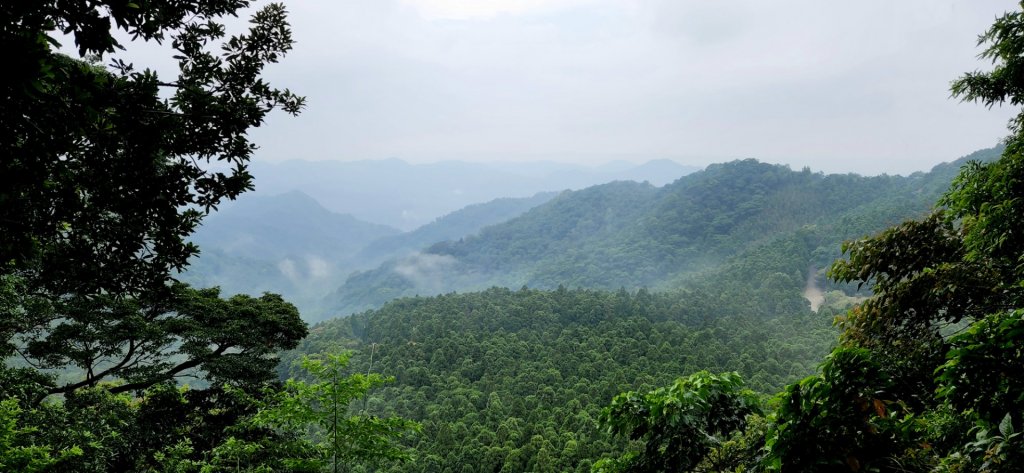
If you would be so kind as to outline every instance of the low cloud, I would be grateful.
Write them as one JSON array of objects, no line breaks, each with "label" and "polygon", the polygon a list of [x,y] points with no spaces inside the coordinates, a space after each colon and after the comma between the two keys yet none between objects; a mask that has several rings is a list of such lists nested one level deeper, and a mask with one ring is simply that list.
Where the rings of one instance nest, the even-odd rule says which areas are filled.
[{"label": "low cloud", "polygon": [[319,257],[310,255],[306,257],[306,261],[309,272],[309,276],[314,279],[321,279],[329,277],[331,274],[331,266],[329,262]]},{"label": "low cloud", "polygon": [[433,293],[443,292],[446,272],[458,262],[455,258],[449,255],[440,255],[428,253],[415,253],[403,259],[395,265],[394,269],[396,273],[413,282],[418,290]]},{"label": "low cloud", "polygon": [[295,283],[300,280],[300,274],[296,265],[294,261],[288,258],[278,261],[278,270],[292,282]]},{"label": "low cloud", "polygon": [[291,258],[286,258],[279,261],[277,265],[278,270],[293,284],[301,284],[310,282],[314,282],[328,278],[332,273],[332,265],[324,259],[314,255],[308,255],[301,261],[297,261]]}]

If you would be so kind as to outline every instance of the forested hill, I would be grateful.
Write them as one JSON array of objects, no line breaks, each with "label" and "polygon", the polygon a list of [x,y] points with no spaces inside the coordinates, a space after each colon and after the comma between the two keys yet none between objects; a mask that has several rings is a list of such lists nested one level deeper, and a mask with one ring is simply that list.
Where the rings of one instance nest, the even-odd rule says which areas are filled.
[{"label": "forested hill", "polygon": [[558,192],[543,192],[527,198],[501,198],[479,204],[473,204],[443,216],[430,223],[409,232],[378,239],[362,249],[355,258],[361,262],[373,261],[375,265],[387,259],[404,255],[421,250],[437,242],[455,239],[475,234],[485,227],[503,222],[518,216],[533,208],[549,201],[557,196]]},{"label": "forested hill", "polygon": [[936,201],[966,159],[991,160],[998,156],[998,149],[988,149],[926,172],[903,176],[827,175],[749,160],[713,165],[660,188],[633,182],[617,182],[561,194],[553,200],[507,222],[483,229],[477,236],[435,244],[424,252],[386,262],[374,270],[353,274],[325,303],[330,315],[343,315],[375,307],[395,297],[482,289],[492,286],[553,288],[559,286],[601,288],[671,288],[715,278],[721,272],[746,268],[762,272],[746,275],[758,281],[782,273],[786,287],[798,289],[807,281],[809,270],[826,267],[837,255],[840,242],[873,233],[897,222],[923,214]]},{"label": "forested hill", "polygon": [[436,242],[475,234],[483,227],[511,219],[555,197],[558,193],[542,193],[526,198],[503,198],[469,206],[444,216],[414,231],[401,233],[397,229],[363,221],[351,216],[330,211],[302,192],[294,191],[274,196],[252,196],[227,206],[208,218],[191,239],[200,246],[201,253],[192,263],[187,272],[178,276],[181,280],[200,287],[220,286],[226,293],[242,293],[257,296],[265,292],[280,293],[302,310],[303,317],[317,319],[325,295],[339,286],[352,271],[375,267],[387,259],[411,254]]},{"label": "forested hill", "polygon": [[191,240],[200,247],[200,256],[192,258],[188,271],[178,277],[182,280],[199,287],[219,286],[228,294],[242,293],[257,296],[265,292],[280,293],[304,310],[313,310],[323,298],[323,294],[331,290],[355,268],[354,255],[372,241],[398,234],[399,230],[382,225],[362,221],[352,216],[331,212],[303,192],[294,191],[276,196],[252,196],[239,200],[207,218]]},{"label": "forested hill", "polygon": [[777,317],[767,318],[747,312],[747,305],[774,305],[778,295],[763,291],[748,299],[723,300],[717,293],[700,291],[665,293],[557,289],[553,291],[493,288],[482,292],[402,299],[388,303],[380,309],[315,325],[297,350],[284,354],[284,368],[297,356],[345,348],[358,350],[351,367],[353,373],[372,371],[396,377],[395,382],[373,392],[365,404],[357,404],[354,411],[381,416],[396,414],[424,423],[423,433],[410,441],[418,460],[385,471],[429,472],[560,471],[589,472],[592,462],[625,447],[596,423],[600,411],[616,393],[630,389],[650,389],[697,370],[738,370],[753,388],[768,393],[813,372],[816,364],[834,343],[836,335],[829,315],[812,313],[800,304]]},{"label": "forested hill", "polygon": [[232,255],[270,259],[301,256],[312,252],[322,258],[336,261],[348,258],[371,242],[381,238],[401,234],[398,229],[357,219],[351,215],[332,212],[303,192],[294,191],[272,196],[252,196],[238,201],[205,219],[200,229],[193,235],[193,240],[201,249],[214,248]]}]

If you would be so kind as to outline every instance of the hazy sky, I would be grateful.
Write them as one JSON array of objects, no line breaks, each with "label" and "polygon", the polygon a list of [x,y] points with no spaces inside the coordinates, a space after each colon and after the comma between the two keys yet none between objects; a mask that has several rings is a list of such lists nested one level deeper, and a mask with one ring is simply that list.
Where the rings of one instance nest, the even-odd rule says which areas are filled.
[{"label": "hazy sky", "polygon": [[396,157],[415,163],[451,159],[478,161],[552,160],[595,163],[616,159],[668,158],[693,165],[747,157],[829,172],[900,173],[921,170],[995,143],[1004,135],[1011,109],[994,110],[949,99],[948,83],[964,71],[987,67],[977,60],[976,38],[998,14],[1016,6],[1010,0],[863,0],[852,2],[801,0],[296,0],[287,3],[297,43],[294,51],[268,73],[273,83],[308,96],[310,106],[298,119],[277,114],[252,135],[262,146],[258,160],[309,159],[357,160]]}]

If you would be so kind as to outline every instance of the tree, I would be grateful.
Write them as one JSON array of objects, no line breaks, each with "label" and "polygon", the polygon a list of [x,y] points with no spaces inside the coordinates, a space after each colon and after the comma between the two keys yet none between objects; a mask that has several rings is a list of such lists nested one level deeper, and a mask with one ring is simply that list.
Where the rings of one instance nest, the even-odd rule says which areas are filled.
[{"label": "tree", "polygon": [[906,447],[890,428],[891,417],[900,413],[891,400],[893,381],[885,370],[874,361],[867,350],[843,347],[833,351],[822,365],[822,374],[809,377],[787,388],[765,439],[770,454],[766,466],[770,469],[786,471],[874,471],[890,457]]},{"label": "tree", "polygon": [[[163,442],[191,442],[198,458],[220,443],[225,430],[247,414],[247,406],[225,401],[219,383],[260,393],[273,378],[276,351],[293,347],[307,332],[294,307],[275,296],[221,298],[217,289],[193,290],[172,281],[198,249],[185,240],[205,215],[253,186],[246,166],[255,149],[246,134],[276,108],[296,115],[305,101],[289,91],[272,88],[259,75],[291,49],[292,40],[283,5],[271,3],[254,12],[247,32],[229,37],[223,20],[250,6],[250,0],[45,0],[0,3],[0,40],[9,49],[0,86],[0,306],[0,356],[17,364],[0,367],[0,398],[18,400],[17,419],[28,426],[20,432],[62,452],[82,445],[83,457],[52,470],[90,471],[145,469]],[[120,37],[168,45],[178,66],[177,77],[166,78],[122,61]],[[173,383],[188,374],[216,384],[172,397]],[[77,59],[58,52],[58,33],[75,41]]]},{"label": "tree", "polygon": [[[195,228],[203,214],[252,187],[246,164],[256,147],[246,137],[247,129],[260,125],[267,113],[278,107],[295,115],[305,101],[287,90],[273,89],[259,77],[264,66],[277,60],[291,48],[292,41],[282,4],[269,4],[253,15],[248,33],[225,38],[226,30],[220,19],[249,6],[249,0],[44,1],[6,2],[0,7],[0,38],[9,51],[0,90],[0,173],[5,183],[0,189],[0,270],[30,277],[35,294],[122,294],[160,287],[197,252],[185,239]],[[115,53],[123,48],[114,35],[115,27],[134,39],[161,42],[169,40],[179,67],[178,78],[168,81],[116,58]],[[83,62],[57,53],[57,31],[73,38]],[[105,59],[112,61],[110,69],[98,65]]]},{"label": "tree", "polygon": [[310,431],[312,440],[321,453],[324,463],[336,472],[344,465],[352,463],[378,463],[386,461],[404,461],[410,458],[410,452],[397,442],[410,433],[417,432],[422,428],[418,423],[397,417],[379,417],[366,414],[365,410],[352,416],[348,411],[354,402],[365,397],[370,389],[393,380],[377,374],[346,374],[350,353],[325,353],[318,356],[303,356],[299,363],[302,369],[314,379],[312,383],[292,378],[287,381],[283,390],[272,395],[268,404],[253,418],[256,424],[286,431]]},{"label": "tree", "polygon": [[[223,392],[222,384],[258,400],[274,390],[278,351],[294,348],[308,331],[295,308],[276,295],[220,297],[218,289],[195,290],[179,283],[169,287],[170,297],[150,298],[151,292],[138,297],[76,296],[52,303],[42,310],[25,311],[17,302],[18,288],[0,286],[0,304],[20,310],[21,317],[41,321],[40,330],[18,333],[8,340],[9,332],[2,333],[4,353],[18,353],[22,368],[0,367],[0,399],[16,400],[20,409],[13,414],[26,427],[17,434],[25,445],[51,445],[54,452],[80,452],[73,459],[61,454],[46,471],[148,471],[166,448],[188,445],[175,458],[183,462],[201,462],[230,437],[276,446],[294,438],[301,432],[275,432],[264,429],[238,430],[238,424],[255,412],[254,402],[240,402]],[[212,387],[181,392],[174,385],[184,379],[202,386],[213,383]],[[286,459],[296,451],[262,452],[266,461]]]},{"label": "tree", "polygon": [[221,299],[218,288],[197,290],[176,283],[170,289],[170,297],[148,293],[140,297],[119,299],[109,295],[99,295],[87,298],[79,295],[54,303],[47,312],[31,314],[34,323],[43,329],[15,334],[7,344],[33,367],[40,369],[74,369],[77,381],[50,383],[44,395],[68,394],[77,389],[97,386],[104,382],[121,381],[106,387],[112,393],[141,391],[157,383],[188,377],[216,384],[231,383],[237,386],[257,387],[274,378],[278,351],[294,348],[307,333],[307,329],[294,306],[273,294],[266,294],[258,298],[242,295]]},{"label": "tree", "polygon": [[32,430],[18,427],[18,418],[21,410],[16,399],[10,398],[0,402],[0,471],[12,471],[31,472],[42,471],[65,457],[71,457],[82,454],[80,450],[61,452],[56,459],[52,456],[51,447],[21,443]]},{"label": "tree", "polygon": [[[291,50],[292,40],[283,5],[271,3],[254,13],[248,33],[228,37],[221,19],[249,6],[249,0],[180,1],[152,0],[135,2],[46,0],[37,2],[5,2],[0,8],[0,38],[10,47],[9,70],[0,84],[0,176],[5,176],[0,198],[0,356],[21,355],[23,365],[43,369],[81,369],[79,381],[49,384],[47,394],[63,394],[113,377],[127,382],[112,391],[140,390],[199,367],[211,376],[239,380],[257,374],[266,380],[269,353],[292,345],[306,333],[293,308],[272,297],[217,302],[216,292],[192,291],[171,283],[173,272],[182,269],[198,249],[185,240],[206,213],[252,187],[246,165],[255,148],[245,134],[276,107],[295,115],[305,101],[287,90],[274,89],[259,77],[263,68]],[[179,66],[178,76],[169,82],[116,58],[123,47],[114,34],[117,28],[135,40],[169,42]],[[74,40],[82,61],[57,52],[57,31]],[[231,317],[248,317],[261,324],[251,336],[238,331],[248,323]]]},{"label": "tree", "polygon": [[616,459],[604,459],[595,464],[593,470],[600,472],[652,472],[691,471],[715,447],[725,441],[731,433],[744,427],[747,415],[760,413],[760,402],[753,392],[742,388],[743,383],[738,373],[733,372],[715,375],[705,371],[700,371],[685,378],[681,378],[671,385],[643,394],[628,392],[617,395],[601,415],[601,421],[611,433],[641,442],[642,450],[628,452]]}]

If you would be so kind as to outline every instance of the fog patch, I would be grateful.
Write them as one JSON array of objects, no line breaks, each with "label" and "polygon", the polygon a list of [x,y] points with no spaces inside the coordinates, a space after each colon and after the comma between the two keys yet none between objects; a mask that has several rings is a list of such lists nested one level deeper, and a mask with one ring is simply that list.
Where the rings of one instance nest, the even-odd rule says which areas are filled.
[{"label": "fog patch", "polygon": [[803,293],[803,297],[809,301],[811,306],[811,310],[816,312],[825,301],[825,295],[818,283],[817,272],[817,268],[811,266],[808,270],[808,276]]},{"label": "fog patch", "polygon": [[291,258],[286,258],[277,262],[277,268],[288,280],[294,284],[298,284],[320,280],[328,278],[332,272],[332,268],[330,263],[324,259],[313,255],[307,255],[301,262]]},{"label": "fog patch", "polygon": [[297,266],[294,261],[289,258],[287,258],[278,262],[277,266],[280,272],[292,282],[296,282],[300,279],[300,275]]},{"label": "fog patch", "polygon": [[443,291],[443,281],[446,271],[455,265],[457,261],[453,256],[428,253],[414,253],[398,262],[394,267],[395,272],[414,283],[417,288],[426,291],[437,293]]},{"label": "fog patch", "polygon": [[313,279],[321,279],[329,277],[331,273],[331,265],[325,260],[316,256],[310,255],[306,257],[307,264],[309,271],[309,276]]}]

